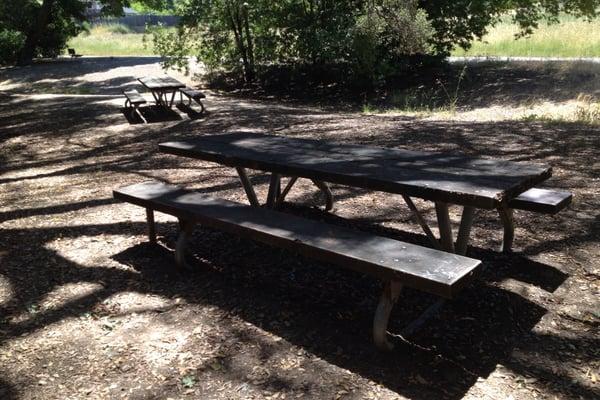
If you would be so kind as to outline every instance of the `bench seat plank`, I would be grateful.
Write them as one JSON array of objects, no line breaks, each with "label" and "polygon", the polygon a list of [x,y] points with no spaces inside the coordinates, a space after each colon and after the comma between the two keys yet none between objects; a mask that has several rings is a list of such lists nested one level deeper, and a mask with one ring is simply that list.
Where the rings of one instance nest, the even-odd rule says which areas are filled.
[{"label": "bench seat plank", "polygon": [[193,99],[202,99],[207,97],[200,91],[189,87],[187,87],[180,89],[180,91],[187,96]]},{"label": "bench seat plank", "polygon": [[447,298],[451,298],[472,279],[481,262],[477,260],[370,234],[299,217],[269,209],[253,207],[230,201],[215,198],[175,186],[157,182],[146,182],[114,190],[114,198],[176,216],[185,221],[193,221],[209,227],[294,251],[321,261],[329,262],[374,275],[384,279],[398,279],[405,285]]},{"label": "bench seat plank", "polygon": [[143,104],[147,102],[143,97],[137,90],[133,89],[129,90],[127,90],[123,91],[123,93],[129,101],[133,104]]},{"label": "bench seat plank", "polygon": [[536,188],[532,188],[522,193],[515,198],[509,201],[509,208],[548,214],[556,214],[570,204],[572,199],[572,193],[565,191],[561,191]]}]

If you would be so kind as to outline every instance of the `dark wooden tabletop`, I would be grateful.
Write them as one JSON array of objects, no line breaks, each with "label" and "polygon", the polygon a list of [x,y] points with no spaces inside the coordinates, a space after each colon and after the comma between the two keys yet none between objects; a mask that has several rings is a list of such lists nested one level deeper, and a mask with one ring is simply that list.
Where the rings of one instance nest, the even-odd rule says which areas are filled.
[{"label": "dark wooden tabletop", "polygon": [[497,207],[550,177],[553,170],[547,165],[468,157],[457,153],[435,153],[349,144],[248,133],[229,133],[214,135],[207,135],[186,141],[159,143],[160,150],[166,153],[210,161],[233,167],[241,167],[278,173],[285,176],[296,176],[356,187],[401,194],[430,200],[489,209]]},{"label": "dark wooden tabletop", "polygon": [[150,90],[172,90],[185,87],[185,84],[169,76],[150,76],[148,77],[139,78],[138,81],[143,85]]}]

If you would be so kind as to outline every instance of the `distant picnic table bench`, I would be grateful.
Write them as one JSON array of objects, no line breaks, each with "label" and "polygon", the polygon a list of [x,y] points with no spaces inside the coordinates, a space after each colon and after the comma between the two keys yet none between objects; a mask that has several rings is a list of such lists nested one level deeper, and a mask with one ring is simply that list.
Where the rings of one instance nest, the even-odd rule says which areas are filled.
[{"label": "distant picnic table bench", "polygon": [[191,107],[192,100],[201,106],[201,113],[205,111],[205,107],[202,101],[206,97],[204,93],[196,89],[185,86],[187,87],[179,89],[180,94],[181,98],[181,102],[183,103],[183,96],[186,96],[188,99],[188,107]]},{"label": "distant picnic table bench", "polygon": [[84,56],[81,54],[77,54],[74,48],[68,48],[68,53],[71,57],[72,58],[78,58]]},{"label": "distant picnic table bench", "polygon": [[130,110],[131,116],[132,117],[137,113],[141,117],[144,122],[147,122],[145,118],[139,110],[139,106],[147,102],[141,94],[135,89],[130,89],[128,90],[124,90],[123,93],[126,99],[124,104],[125,108]]}]

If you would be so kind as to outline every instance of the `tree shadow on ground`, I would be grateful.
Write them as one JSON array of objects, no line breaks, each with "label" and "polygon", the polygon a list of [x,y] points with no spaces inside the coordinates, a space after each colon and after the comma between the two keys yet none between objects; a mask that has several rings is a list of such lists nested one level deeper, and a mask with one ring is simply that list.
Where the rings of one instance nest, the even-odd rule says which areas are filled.
[{"label": "tree shadow on ground", "polygon": [[[65,97],[55,99],[19,100],[18,108],[6,103],[0,107],[0,119],[3,129],[0,173],[4,199],[10,206],[0,214],[0,221],[12,223],[0,230],[1,273],[15,293],[0,305],[2,343],[96,309],[103,300],[122,292],[154,294],[167,298],[182,296],[197,312],[199,320],[207,306],[223,310],[227,328],[219,342],[258,344],[261,350],[245,363],[236,363],[235,345],[223,357],[229,367],[217,373],[236,381],[248,374],[247,367],[259,365],[281,351],[290,350],[285,343],[267,342],[245,323],[284,338],[287,343],[306,349],[332,364],[350,370],[406,396],[418,398],[460,398],[481,377],[486,377],[499,363],[510,367],[517,373],[538,379],[536,386],[562,397],[577,395],[594,398],[592,389],[569,378],[571,364],[556,358],[590,360],[588,349],[598,348],[597,340],[583,332],[568,336],[541,334],[531,329],[547,311],[543,306],[498,284],[510,278],[550,293],[577,269],[566,260],[558,269],[540,261],[529,260],[521,254],[501,255],[476,246],[468,252],[488,265],[481,277],[407,343],[396,340],[397,350],[389,356],[373,352],[369,330],[380,287],[378,281],[350,271],[343,271],[207,229],[198,230],[193,242],[200,271],[187,274],[174,273],[171,251],[141,243],[117,252],[108,244],[102,247],[106,254],[85,267],[49,246],[58,239],[119,236],[144,235],[145,224],[124,222],[95,225],[88,222],[99,208],[118,221],[108,192],[117,186],[149,178],[180,182],[224,198],[242,190],[236,177],[228,169],[203,162],[159,154],[157,143],[234,130],[242,126],[263,133],[282,127],[279,133],[291,136],[421,150],[444,151],[511,160],[546,162],[554,165],[556,175],[548,185],[575,191],[575,204],[555,217],[518,215],[519,232],[542,241],[526,241],[526,255],[533,255],[549,250],[575,249],[596,243],[598,236],[597,202],[592,184],[599,175],[598,166],[580,160],[597,160],[600,143],[596,128],[578,124],[545,124],[522,122],[487,123],[427,121],[406,117],[381,117],[327,112],[306,107],[291,108],[274,102],[262,104],[222,98],[209,118],[129,126],[114,104]],[[356,228],[377,231],[398,239],[427,245],[423,236],[371,227],[374,207],[379,221],[408,221],[407,211],[397,213],[382,202],[368,205]],[[28,313],[27,306],[42,301],[48,293],[68,283],[97,283],[95,292],[39,313]],[[390,332],[395,333],[433,301],[433,297],[407,290],[394,312]],[[334,194],[348,208],[357,208],[352,200],[369,192],[335,185]],[[303,385],[282,370],[260,385]],[[173,247],[178,226],[164,223],[159,226],[166,249]],[[314,211],[289,207],[288,211],[341,224],[350,222]],[[497,227],[497,217],[482,213],[482,237],[492,237]],[[317,202],[316,190],[299,196],[297,201]],[[163,317],[168,324],[170,313],[150,310],[156,321]],[[251,176],[255,184],[265,184],[269,178],[263,174]],[[308,372],[327,375],[327,368],[322,366]],[[11,228],[23,218],[32,218],[19,228]],[[306,376],[308,394],[315,378]],[[12,322],[11,317],[27,315],[24,321]],[[128,126],[125,130],[112,129],[121,124]],[[60,179],[60,191],[51,178]],[[74,225],[76,216],[85,224]],[[550,360],[556,371],[545,366]]]},{"label": "tree shadow on ground", "polygon": [[290,81],[280,74],[279,79],[274,79],[254,87],[230,88],[215,84],[216,88],[229,91],[232,96],[270,101],[274,98],[292,104],[314,104],[339,110],[343,107],[349,109],[362,109],[365,105],[383,109],[426,110],[454,106],[467,110],[494,106],[517,107],[548,102],[558,103],[576,99],[581,93],[600,96],[600,87],[597,83],[600,76],[600,65],[591,61],[508,62],[490,60],[485,62],[459,62],[406,70],[406,75],[390,79],[381,87],[369,90],[353,86],[354,80],[338,77],[326,82],[309,85],[301,75]]},{"label": "tree shadow on ground", "polygon": [[121,108],[120,111],[130,124],[158,123],[172,121],[179,121],[183,118],[176,112],[163,106],[155,105],[151,105],[147,106],[143,106],[138,108],[139,113],[141,113],[146,122],[144,122],[137,113],[133,113],[131,108]]},{"label": "tree shadow on ground", "polygon": [[[209,229],[197,229],[191,248],[199,259],[197,272],[175,273],[171,250],[176,237],[177,224],[160,224],[161,241],[166,247],[142,243],[110,257],[121,264],[133,267],[137,272],[100,266],[85,267],[62,257],[45,245],[58,237],[62,239],[121,233],[143,234],[145,226],[140,223],[121,222],[116,224],[64,227],[29,230],[5,230],[0,233],[7,262],[2,275],[11,282],[14,293],[10,301],[1,306],[3,314],[9,317],[18,315],[56,288],[68,283],[87,282],[101,283],[97,290],[58,307],[36,313],[24,322],[2,324],[3,340],[31,333],[69,317],[83,315],[114,294],[124,291],[155,294],[165,298],[182,297],[188,303],[201,307],[214,306],[312,353],[328,362],[377,382],[402,395],[415,398],[461,398],[479,377],[487,377],[499,363],[514,365],[518,372],[535,377],[558,393],[578,393],[591,396],[591,389],[568,382],[564,371],[551,372],[544,368],[544,358],[554,358],[555,348],[569,344],[574,347],[576,357],[589,358],[580,342],[588,339],[536,335],[531,329],[547,311],[521,296],[492,285],[500,277],[515,276],[514,271],[529,267],[519,256],[498,257],[497,253],[474,248],[488,266],[481,277],[407,342],[396,340],[396,350],[389,354],[376,353],[371,343],[369,330],[380,287],[374,278],[299,257],[288,252],[249,242]],[[433,301],[433,297],[408,289],[401,298],[391,319],[390,332],[397,332]],[[252,345],[264,340],[234,323],[220,340]],[[228,379],[242,381],[249,371],[239,369],[236,352],[231,350],[219,356],[227,367],[221,373]],[[541,287],[556,287],[562,274],[549,266],[537,263],[536,269],[549,271],[539,276],[527,277]],[[511,361],[525,336],[539,343],[534,361]],[[44,260],[45,268],[24,268],[15,252],[15,242],[26,236],[29,243],[18,250],[31,255],[27,259],[29,266]],[[259,357],[244,366],[249,368],[274,356],[282,347],[264,343]],[[299,384],[292,377],[282,381],[275,375],[263,385],[285,388]]]}]

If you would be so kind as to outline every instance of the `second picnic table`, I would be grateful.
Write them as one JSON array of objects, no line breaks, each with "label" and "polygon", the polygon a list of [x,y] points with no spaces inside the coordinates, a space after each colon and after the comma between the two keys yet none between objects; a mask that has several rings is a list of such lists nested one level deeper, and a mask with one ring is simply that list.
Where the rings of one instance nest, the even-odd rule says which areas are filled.
[{"label": "second picnic table", "polygon": [[[186,87],[185,84],[169,76],[151,76],[147,77],[139,78],[138,81],[152,93],[157,105],[171,108],[174,102],[175,96],[178,90]],[[169,101],[169,94],[171,95]]]}]

